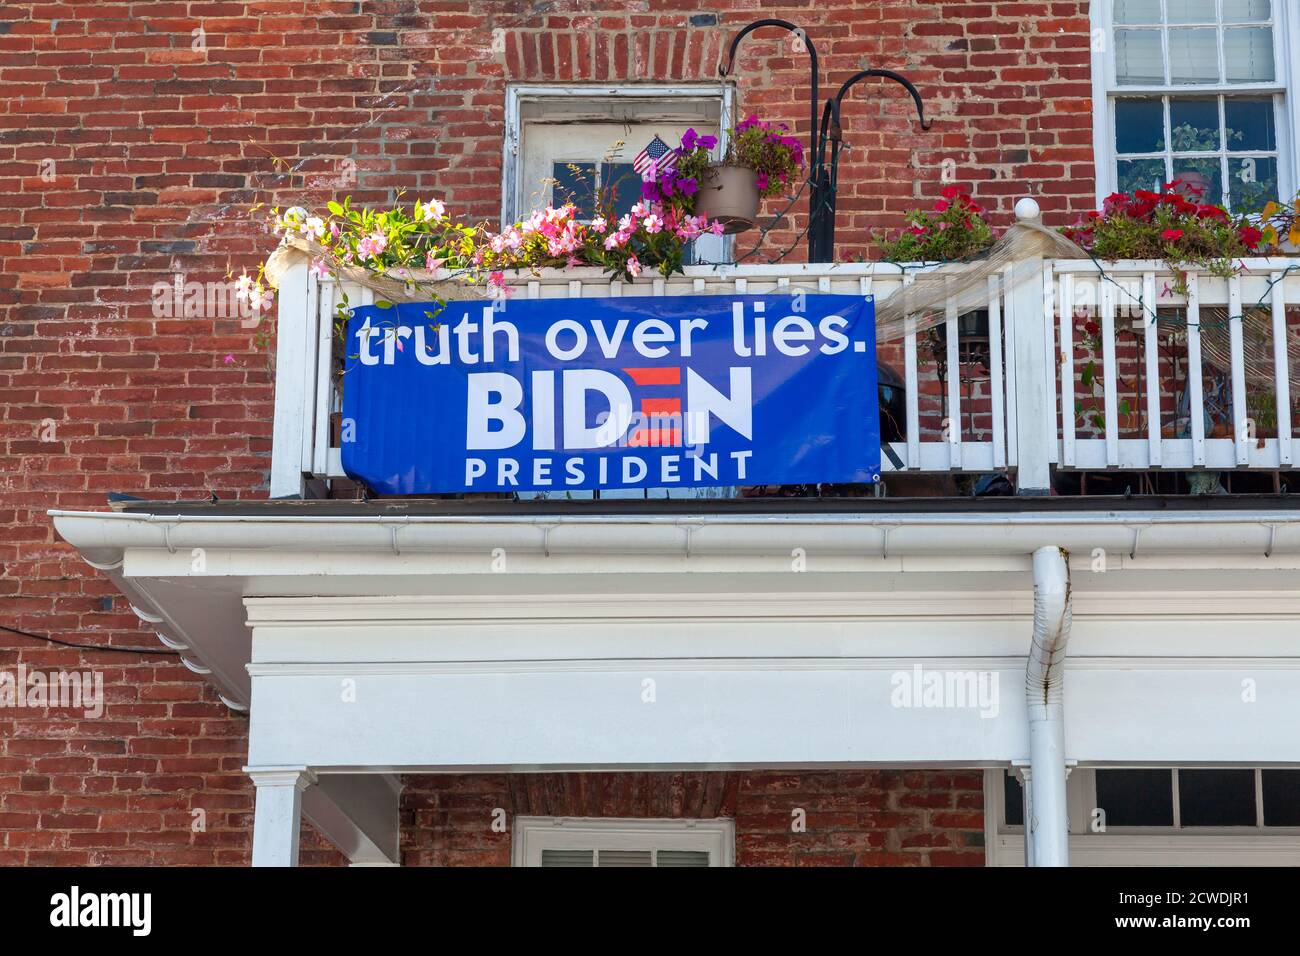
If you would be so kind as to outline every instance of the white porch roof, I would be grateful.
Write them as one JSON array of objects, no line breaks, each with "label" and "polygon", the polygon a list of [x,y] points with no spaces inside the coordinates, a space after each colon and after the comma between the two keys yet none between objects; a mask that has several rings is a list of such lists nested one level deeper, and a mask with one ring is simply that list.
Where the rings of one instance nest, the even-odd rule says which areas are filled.
[{"label": "white porch roof", "polygon": [[[295,820],[298,807],[356,862],[397,860],[397,773],[423,771],[882,766],[1007,766],[1028,754],[1023,687],[1033,607],[1030,555],[1042,545],[1070,551],[1075,620],[1066,671],[1066,757],[1084,764],[1294,765],[1300,665],[1300,513],[1286,510],[1065,511],[1038,503],[1037,510],[881,513],[878,501],[860,513],[547,513],[520,506],[511,513],[391,513],[391,503],[256,503],[112,513],[52,512],[57,530],[129,597],[140,616],[235,708],[251,708],[249,768],[259,788],[259,820]],[[895,693],[917,670],[996,680],[992,707],[900,706]],[[291,859],[292,822],[271,828],[263,859]]]}]

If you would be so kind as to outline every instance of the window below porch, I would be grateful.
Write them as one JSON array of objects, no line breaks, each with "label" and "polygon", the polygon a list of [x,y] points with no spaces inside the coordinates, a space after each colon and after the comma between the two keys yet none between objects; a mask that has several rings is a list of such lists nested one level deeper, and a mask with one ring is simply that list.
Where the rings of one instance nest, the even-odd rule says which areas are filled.
[{"label": "window below porch", "polygon": [[[1071,865],[1274,865],[1300,862],[1300,769],[1284,768],[1075,768],[1067,781]],[[1024,792],[1016,770],[989,771],[986,780],[986,809],[990,865],[1024,865]]]},{"label": "window below porch", "polygon": [[734,865],[734,820],[531,817],[519,817],[514,821],[512,865],[526,867],[717,867]]}]

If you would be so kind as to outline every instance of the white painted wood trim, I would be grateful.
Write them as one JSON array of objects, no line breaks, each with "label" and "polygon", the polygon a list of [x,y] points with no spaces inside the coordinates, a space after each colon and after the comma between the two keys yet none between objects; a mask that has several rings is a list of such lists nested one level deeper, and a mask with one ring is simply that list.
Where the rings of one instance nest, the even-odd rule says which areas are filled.
[{"label": "white painted wood trim", "polygon": [[299,496],[303,491],[302,452],[309,425],[305,419],[305,399],[315,393],[310,381],[306,342],[314,333],[314,323],[309,321],[309,280],[307,259],[303,257],[294,261],[283,276],[278,297],[277,328],[277,349],[275,369],[275,393],[270,484],[270,497]]}]

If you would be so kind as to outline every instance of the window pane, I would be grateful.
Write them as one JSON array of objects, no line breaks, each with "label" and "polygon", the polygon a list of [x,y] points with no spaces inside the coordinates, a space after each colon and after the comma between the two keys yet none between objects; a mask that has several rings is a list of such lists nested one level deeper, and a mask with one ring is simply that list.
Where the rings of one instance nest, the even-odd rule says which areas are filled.
[{"label": "window pane", "polygon": [[1230,0],[1224,3],[1223,18],[1225,22],[1255,22],[1270,19],[1271,15],[1271,5],[1270,0]]},{"label": "window pane", "polygon": [[1217,19],[1215,7],[1215,0],[1168,0],[1168,22],[1172,24],[1177,23],[1215,23]]},{"label": "window pane", "polygon": [[1249,27],[1224,30],[1224,56],[1227,82],[1268,82],[1274,79],[1275,73],[1272,29],[1265,27],[1260,28]]},{"label": "window pane", "polygon": [[608,203],[612,207],[615,217],[620,217],[629,213],[633,205],[641,199],[642,179],[630,163],[603,163],[601,167],[601,196],[602,206]]},{"label": "window pane", "polygon": [[1225,103],[1228,149],[1242,151],[1272,151],[1277,149],[1274,101],[1270,98],[1226,98]]},{"label": "window pane", "polygon": [[1011,826],[1021,826],[1024,822],[1024,806],[1022,786],[1014,774],[1006,773],[1004,779],[1005,824]]},{"label": "window pane", "polygon": [[564,163],[556,162],[552,168],[553,189],[552,204],[557,207],[572,202],[577,211],[577,218],[588,219],[594,217],[595,201],[595,163]]},{"label": "window pane", "polygon": [[1213,84],[1219,81],[1217,38],[1216,29],[1192,28],[1178,28],[1168,30],[1171,84]]},{"label": "window pane", "polygon": [[1218,98],[1173,98],[1170,102],[1171,137],[1174,151],[1183,152],[1214,152],[1220,149],[1220,123]]},{"label": "window pane", "polygon": [[1172,790],[1172,773],[1168,770],[1099,770],[1095,774],[1098,807],[1105,812],[1106,826],[1173,826]]},{"label": "window pane", "polygon": [[1266,826],[1300,826],[1300,770],[1262,770],[1264,813],[1264,822]]},{"label": "window pane", "polygon": [[1198,770],[1179,770],[1180,819],[1182,827],[1219,826],[1256,826],[1254,771],[1249,769],[1217,770]]},{"label": "window pane", "polygon": [[708,853],[703,851],[665,850],[659,850],[656,856],[656,866],[661,867],[707,867],[709,863]]},{"label": "window pane", "polygon": [[1115,23],[1132,24],[1156,24],[1161,23],[1160,0],[1115,0],[1114,9],[1114,19]]},{"label": "window pane", "polygon": [[1115,37],[1117,82],[1121,85],[1163,85],[1165,81],[1160,31],[1151,30],[1115,30]]},{"label": "window pane", "polygon": [[542,849],[541,858],[541,867],[593,867],[593,850]]},{"label": "window pane", "polygon": [[1235,213],[1259,212],[1268,202],[1280,200],[1279,194],[1276,158],[1258,157],[1241,157],[1229,156],[1228,161],[1230,176],[1230,206]]},{"label": "window pane", "polygon": [[1116,150],[1120,153],[1144,153],[1161,152],[1165,149],[1163,103],[1159,98],[1141,99],[1124,98],[1115,100],[1116,132]]},{"label": "window pane", "polygon": [[1164,160],[1154,159],[1122,160],[1117,162],[1117,185],[1120,192],[1130,193],[1138,189],[1158,191],[1166,180],[1166,169]]},{"label": "window pane", "polygon": [[1218,157],[1203,159],[1174,159],[1173,163],[1174,179],[1187,182],[1199,191],[1196,196],[1198,202],[1218,204],[1223,202],[1222,168]]}]

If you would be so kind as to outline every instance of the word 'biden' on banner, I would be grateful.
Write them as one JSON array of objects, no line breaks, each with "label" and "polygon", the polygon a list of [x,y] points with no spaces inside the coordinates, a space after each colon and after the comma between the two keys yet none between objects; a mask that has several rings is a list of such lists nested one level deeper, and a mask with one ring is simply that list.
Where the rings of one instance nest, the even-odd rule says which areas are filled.
[{"label": "word 'biden' on banner", "polygon": [[403,304],[352,309],[343,381],[342,463],[347,474],[383,494],[539,491],[862,482],[878,479],[880,453],[872,298],[798,293],[766,296],[691,296],[532,300]]}]

